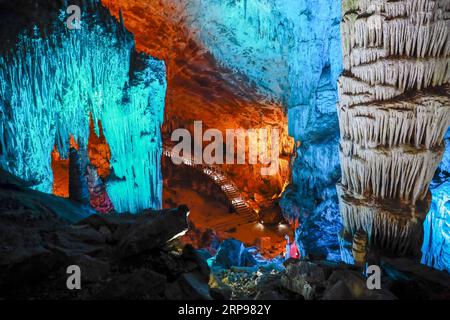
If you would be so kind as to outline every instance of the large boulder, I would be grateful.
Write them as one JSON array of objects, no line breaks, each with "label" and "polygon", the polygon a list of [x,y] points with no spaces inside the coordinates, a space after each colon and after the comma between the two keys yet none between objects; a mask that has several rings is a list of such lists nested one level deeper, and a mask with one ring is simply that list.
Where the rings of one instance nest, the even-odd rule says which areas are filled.
[{"label": "large boulder", "polygon": [[181,206],[175,210],[166,210],[161,212],[153,213],[149,216],[144,215],[132,216],[129,224],[125,225],[117,230],[117,237],[120,238],[117,248],[117,256],[122,259],[132,257],[148,251],[158,247],[164,246],[166,243],[183,235],[187,232],[188,228],[187,216],[189,211],[186,206]]}]

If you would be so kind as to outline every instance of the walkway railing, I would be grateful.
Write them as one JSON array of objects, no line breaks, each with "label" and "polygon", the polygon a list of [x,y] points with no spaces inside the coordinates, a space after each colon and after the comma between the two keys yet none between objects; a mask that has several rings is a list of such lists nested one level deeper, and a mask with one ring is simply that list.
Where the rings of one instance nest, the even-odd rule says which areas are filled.
[{"label": "walkway railing", "polygon": [[195,164],[194,160],[191,156],[190,158],[173,154],[171,147],[165,146],[163,148],[163,155],[172,159],[176,159],[183,164],[194,168],[200,171],[214,181],[220,187],[227,197],[236,214],[223,222],[219,222],[215,225],[211,226],[212,229],[219,231],[225,231],[240,225],[258,222],[259,217],[256,211],[251,208],[237,187],[225,174],[218,166],[199,164]]}]

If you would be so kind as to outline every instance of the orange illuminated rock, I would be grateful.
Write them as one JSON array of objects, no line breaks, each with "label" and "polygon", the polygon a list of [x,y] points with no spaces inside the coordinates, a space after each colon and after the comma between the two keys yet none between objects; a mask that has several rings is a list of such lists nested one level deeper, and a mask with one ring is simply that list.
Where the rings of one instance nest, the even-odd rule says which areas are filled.
[{"label": "orange illuminated rock", "polygon": [[218,65],[212,56],[199,44],[194,39],[195,30],[189,29],[185,24],[185,13],[176,1],[103,0],[102,3],[119,19],[119,8],[121,11],[125,27],[134,34],[137,49],[165,61],[167,67],[168,83],[163,131],[163,143],[168,144],[172,131],[178,128],[185,128],[193,132],[194,121],[201,120],[205,130],[212,127],[221,131],[225,134],[225,129],[241,129],[278,128],[280,133],[280,169],[276,175],[263,177],[260,173],[261,165],[227,165],[222,168],[232,177],[236,177],[235,182],[241,191],[251,194],[258,193],[268,199],[280,193],[289,176],[289,157],[292,152],[293,141],[287,134],[287,118],[280,104],[270,102],[258,94],[256,89],[230,71]]},{"label": "orange illuminated rock", "polygon": [[[53,150],[51,154],[51,162],[53,174],[53,186],[52,190],[53,194],[61,197],[68,198],[69,196],[69,159],[65,159],[61,157],[55,145]],[[72,135],[70,135],[70,147],[78,150],[79,148],[77,143]]]},{"label": "orange illuminated rock", "polygon": [[102,126],[100,122],[98,123],[99,129],[99,136],[95,133],[94,128],[94,124],[91,117],[90,124],[90,131],[88,143],[88,150],[89,160],[92,165],[97,168],[98,174],[101,178],[105,178],[109,176],[110,172],[110,157],[111,159],[110,149],[103,134]]}]

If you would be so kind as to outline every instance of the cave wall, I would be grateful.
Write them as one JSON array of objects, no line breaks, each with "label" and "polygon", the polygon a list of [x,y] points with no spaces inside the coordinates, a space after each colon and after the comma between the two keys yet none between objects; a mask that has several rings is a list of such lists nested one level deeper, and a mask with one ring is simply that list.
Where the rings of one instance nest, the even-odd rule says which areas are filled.
[{"label": "cave wall", "polygon": [[[239,164],[221,166],[221,168],[251,203],[258,208],[258,202],[270,199],[281,192],[290,175],[289,162],[293,144],[288,134],[287,117],[280,102],[274,100],[264,93],[242,73],[224,63],[211,53],[214,51],[214,41],[209,47],[199,36],[199,28],[203,28],[205,34],[210,34],[217,40],[231,46],[226,35],[229,24],[221,29],[216,29],[213,21],[221,15],[216,10],[224,10],[221,14],[228,15],[233,10],[237,10],[238,6],[228,8],[227,2],[206,2],[202,4],[198,1],[182,0],[141,1],[137,0],[101,0],[118,19],[121,10],[125,26],[135,35],[137,50],[164,60],[167,66],[168,81],[164,123],[162,128],[164,144],[171,145],[171,133],[178,128],[186,128],[193,136],[194,121],[202,121],[203,131],[212,128],[220,130],[225,137],[226,129],[278,129],[280,134],[279,170],[277,174],[269,176],[260,175],[263,165]],[[239,44],[224,53],[234,56],[233,52],[240,49]],[[238,15],[235,23],[240,23]]]},{"label": "cave wall", "polygon": [[445,145],[442,139],[450,123],[450,103],[449,96],[450,64],[449,18],[450,4],[447,0],[375,1],[343,1],[342,42],[344,57],[344,71],[339,81],[340,96],[338,110],[341,136],[340,145],[340,156],[342,179],[338,186],[340,207],[346,232],[353,235],[360,227],[366,231],[373,246],[403,254],[418,254],[423,234],[422,225],[429,206],[428,188],[437,167],[441,161]]},{"label": "cave wall", "polygon": [[422,247],[422,263],[440,270],[446,270],[450,273],[450,130],[448,130],[445,139],[446,145],[446,149],[444,153],[443,159],[430,185],[432,199],[429,211],[424,222],[424,239]]},{"label": "cave wall", "polygon": [[[61,157],[66,159],[69,154],[69,141],[71,134],[81,150],[87,150],[90,116],[95,124],[95,132],[99,136],[99,120],[111,153],[110,165],[111,173],[105,181],[108,194],[117,212],[136,212],[145,208],[160,208],[162,199],[162,182],[160,164],[162,150],[160,129],[163,119],[166,84],[164,63],[151,57],[136,52],[132,35],[96,1],[81,1],[82,14],[80,30],[69,30],[66,26],[65,6],[62,1],[49,5],[48,1],[22,1],[20,16],[28,14],[34,28],[23,31],[17,38],[17,48],[9,52],[5,51],[0,57],[0,161],[1,167],[34,184],[34,188],[48,193],[52,192],[53,177],[50,155],[55,144]],[[87,168],[82,168],[84,174]]]},{"label": "cave wall", "polygon": [[[297,238],[308,251],[318,251],[326,257],[329,253],[337,257],[336,249],[327,250],[338,245],[337,232],[340,227],[340,218],[337,205],[336,191],[334,185],[339,177],[338,137],[339,133],[337,117],[335,108],[338,98],[336,83],[342,69],[342,59],[339,26],[341,14],[340,1],[317,1],[295,0],[282,1],[266,0],[244,1],[195,0],[185,1],[190,17],[189,22],[193,31],[193,37],[203,44],[221,64],[237,73],[245,76],[249,82],[253,83],[261,94],[283,105],[288,116],[288,133],[296,142],[295,155],[291,160],[291,183],[284,191],[281,203],[285,216],[291,221],[300,220],[303,229],[297,233]],[[317,246],[317,233],[323,233],[324,242]]]}]

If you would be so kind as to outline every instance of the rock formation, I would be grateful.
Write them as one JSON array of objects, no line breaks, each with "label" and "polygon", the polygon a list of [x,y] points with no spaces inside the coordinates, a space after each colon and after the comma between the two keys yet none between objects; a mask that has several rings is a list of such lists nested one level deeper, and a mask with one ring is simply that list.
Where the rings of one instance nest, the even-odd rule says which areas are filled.
[{"label": "rock formation", "polygon": [[368,240],[367,233],[361,229],[359,229],[355,234],[353,239],[352,246],[352,254],[354,258],[354,264],[359,267],[361,267],[365,269],[367,258],[367,244]]},{"label": "rock formation", "polygon": [[[178,128],[185,128],[193,134],[194,122],[201,120],[204,131],[214,128],[220,130],[225,138],[226,129],[278,129],[280,134],[279,173],[272,176],[264,176],[260,174],[261,164],[253,165],[248,164],[248,157],[245,165],[224,165],[220,168],[230,176],[243,177],[235,182],[240,191],[257,207],[258,198],[269,199],[281,193],[285,182],[289,180],[289,158],[292,153],[292,140],[288,134],[287,118],[280,103],[268,98],[251,79],[234,67],[225,63],[222,59],[229,55],[243,57],[240,50],[249,48],[244,41],[250,38],[239,38],[238,45],[234,44],[234,49],[229,49],[234,37],[234,29],[227,32],[217,26],[226,20],[226,28],[233,26],[230,15],[243,13],[242,6],[236,2],[187,0],[175,1],[171,0],[151,1],[129,0],[101,0],[118,19],[121,10],[125,26],[135,36],[137,49],[165,61],[167,68],[167,94],[164,124],[162,128],[164,145],[172,145],[171,133]],[[274,64],[269,60],[257,63],[267,68]],[[235,23],[244,23],[243,14],[235,17]],[[228,53],[224,55],[215,55],[220,51]],[[251,52],[244,55],[251,60]],[[261,41],[261,50],[266,43]],[[202,37],[210,35],[212,39]],[[274,72],[269,76],[274,78]],[[270,70],[275,70],[278,65]]]},{"label": "rock formation", "polygon": [[69,153],[69,198],[77,202],[84,204],[89,204],[90,200],[90,194],[88,186],[88,180],[86,179],[87,173],[87,159],[86,152],[82,149],[77,150],[74,148],[70,148]]},{"label": "rock formation", "polygon": [[418,253],[422,237],[422,225],[430,203],[427,198],[428,188],[434,173],[442,157],[444,148],[443,137],[450,123],[450,21],[450,4],[447,0],[373,1],[355,1],[342,1],[343,19],[341,28],[344,57],[344,71],[339,81],[340,98],[338,111],[341,136],[340,145],[340,156],[342,179],[338,186],[340,208],[346,232],[353,234],[360,228],[367,231],[371,245],[399,253]]},{"label": "rock formation", "polygon": [[280,203],[286,218],[292,221],[300,220],[306,229],[320,230],[327,240],[316,246],[311,244],[316,242],[312,233],[298,232],[298,240],[307,243],[308,251],[314,251],[335,260],[336,249],[325,249],[324,243],[337,247],[337,229],[341,228],[335,186],[339,176],[338,133],[338,123],[335,107],[338,99],[337,83],[342,67],[339,26],[341,14],[340,9],[340,1],[330,0],[319,1],[297,0],[278,1],[274,0],[232,1],[209,0],[205,1],[186,1],[186,9],[189,13],[188,20],[194,31],[194,38],[204,45],[221,64],[244,76],[256,86],[257,90],[281,104],[287,112],[289,134],[295,141],[295,154],[291,160],[291,177],[289,186],[285,189]]},{"label": "rock formation", "polygon": [[[64,1],[53,1],[36,0],[15,2],[19,12],[15,9],[9,11],[17,13],[17,21],[2,21],[2,30],[15,30],[19,21],[26,20],[18,34],[13,34],[4,42],[12,44],[9,48],[1,48],[0,65],[0,166],[25,180],[34,182],[37,190],[51,193],[53,178],[50,156],[55,144],[62,159],[68,158],[69,140],[71,134],[81,150],[87,150],[90,118],[93,120],[95,133],[100,136],[99,121],[110,150],[110,173],[106,185],[107,192],[117,212],[135,212],[147,208],[160,208],[162,200],[162,182],[160,164],[162,150],[160,129],[163,119],[166,85],[165,63],[149,56],[135,52],[133,36],[102,7],[98,0],[80,2],[83,9],[82,26],[81,30],[69,30],[66,25]],[[82,178],[86,181],[86,166],[83,166]]]}]

